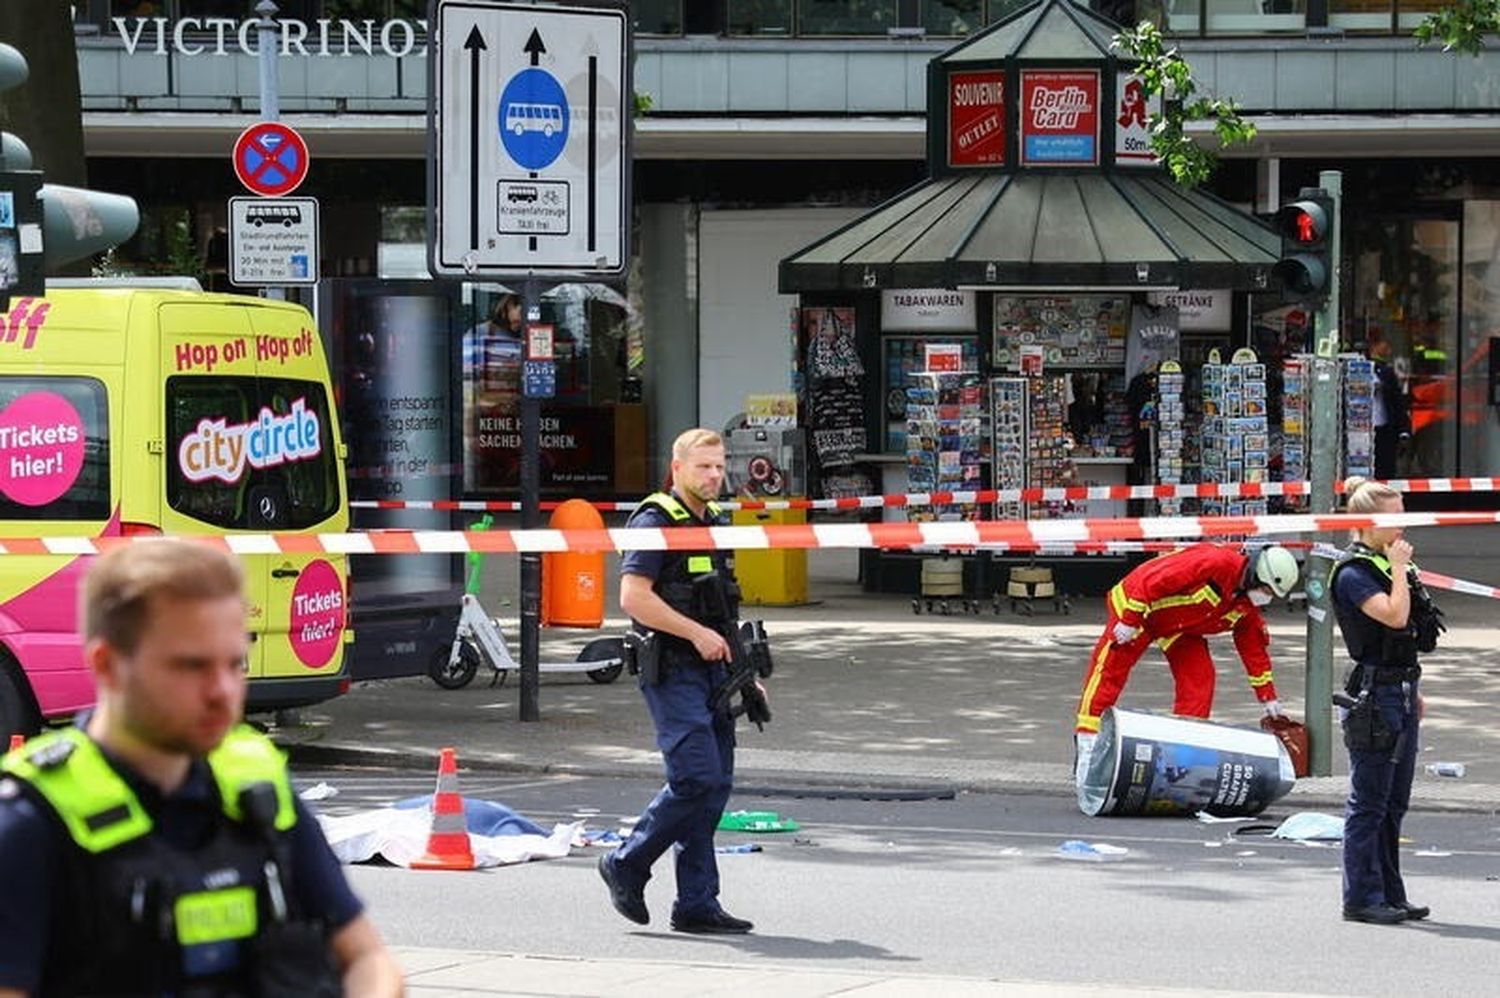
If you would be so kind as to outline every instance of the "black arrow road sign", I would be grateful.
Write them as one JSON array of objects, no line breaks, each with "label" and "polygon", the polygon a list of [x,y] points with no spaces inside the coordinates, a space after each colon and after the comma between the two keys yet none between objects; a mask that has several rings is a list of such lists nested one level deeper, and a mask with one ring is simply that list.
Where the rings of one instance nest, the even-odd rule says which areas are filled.
[{"label": "black arrow road sign", "polygon": [[469,249],[474,250],[479,247],[479,157],[480,143],[479,139],[480,123],[480,52],[488,48],[476,23],[472,28],[463,47],[470,52],[470,162],[469,166],[470,184],[470,226]]},{"label": "black arrow road sign", "polygon": [[539,56],[547,51],[538,30],[534,27],[523,49],[530,57],[530,65],[536,67],[539,63]]}]

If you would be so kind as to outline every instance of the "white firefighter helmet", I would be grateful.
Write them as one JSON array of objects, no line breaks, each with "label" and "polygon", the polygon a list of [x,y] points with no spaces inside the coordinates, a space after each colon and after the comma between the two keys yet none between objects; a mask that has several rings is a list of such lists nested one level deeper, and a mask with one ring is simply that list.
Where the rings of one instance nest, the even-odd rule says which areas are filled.
[{"label": "white firefighter helmet", "polygon": [[1254,557],[1254,577],[1257,583],[1269,587],[1276,597],[1283,598],[1287,597],[1300,578],[1300,568],[1295,556],[1285,548],[1277,545],[1262,548]]}]

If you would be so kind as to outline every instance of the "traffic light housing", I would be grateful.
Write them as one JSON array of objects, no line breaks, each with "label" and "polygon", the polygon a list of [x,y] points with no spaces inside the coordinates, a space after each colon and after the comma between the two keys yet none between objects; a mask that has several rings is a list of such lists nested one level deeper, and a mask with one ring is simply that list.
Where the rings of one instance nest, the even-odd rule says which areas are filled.
[{"label": "traffic light housing", "polygon": [[1298,199],[1281,207],[1274,217],[1274,225],[1281,237],[1281,257],[1272,270],[1273,277],[1279,279],[1285,298],[1290,301],[1303,301],[1322,298],[1329,293],[1337,262],[1332,259],[1333,228],[1336,223],[1334,200],[1322,188],[1304,188]]},{"label": "traffic light housing", "polygon": [[[32,155],[24,140],[12,134],[0,132],[0,301],[12,295],[44,295],[46,269],[76,261],[131,239],[139,225],[139,210],[133,198],[86,189],[44,183],[43,173],[32,169]],[[23,85],[30,75],[25,56],[13,47],[0,42],[0,92]]]}]

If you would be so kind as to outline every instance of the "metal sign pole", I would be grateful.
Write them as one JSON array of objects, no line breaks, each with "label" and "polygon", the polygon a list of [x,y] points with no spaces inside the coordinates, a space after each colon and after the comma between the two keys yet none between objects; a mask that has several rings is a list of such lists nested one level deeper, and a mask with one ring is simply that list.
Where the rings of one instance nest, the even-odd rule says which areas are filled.
[{"label": "metal sign pole", "polygon": [[[1320,185],[1333,200],[1329,245],[1329,291],[1314,325],[1315,355],[1312,359],[1310,397],[1311,435],[1308,457],[1311,484],[1310,511],[1315,514],[1335,511],[1335,477],[1340,464],[1339,439],[1339,352],[1341,173],[1337,171],[1320,172]],[[1334,619],[1331,593],[1328,587],[1334,560],[1316,547],[1308,560],[1306,592],[1308,597],[1306,684],[1306,714],[1310,745],[1310,773],[1315,776],[1331,776],[1333,737],[1331,702],[1333,669]],[[1329,544],[1333,539],[1325,534],[1315,539]]]},{"label": "metal sign pole", "polygon": [[[536,552],[525,552],[520,555],[521,617],[519,712],[523,722],[540,720],[539,697],[539,643],[541,580],[541,554]],[[524,385],[521,397],[521,444],[520,487],[523,529],[533,529],[539,525],[539,482],[540,398]],[[526,278],[522,288],[523,340],[532,323],[540,320],[541,288],[536,278]],[[522,343],[522,356],[526,355],[528,344]]]},{"label": "metal sign pole", "polygon": [[[277,52],[279,45],[279,24],[273,17],[280,10],[273,0],[263,0],[255,6],[255,12],[261,16],[257,26],[258,38],[259,93],[262,121],[279,121],[279,90]],[[262,290],[265,298],[284,301],[285,295],[281,287],[266,287]]]}]

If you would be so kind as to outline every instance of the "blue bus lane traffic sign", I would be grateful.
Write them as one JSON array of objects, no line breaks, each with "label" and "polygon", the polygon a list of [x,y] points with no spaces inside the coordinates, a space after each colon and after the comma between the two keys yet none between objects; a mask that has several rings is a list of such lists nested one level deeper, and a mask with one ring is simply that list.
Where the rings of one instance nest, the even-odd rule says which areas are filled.
[{"label": "blue bus lane traffic sign", "polygon": [[552,165],[565,151],[569,137],[571,113],[567,96],[558,79],[542,67],[530,66],[515,73],[502,89],[497,120],[502,146],[512,162],[531,173],[515,177],[502,177],[498,182],[496,205],[496,227],[500,234],[531,236],[568,234],[570,230],[570,207],[569,184],[565,181],[538,179],[537,174]]}]

